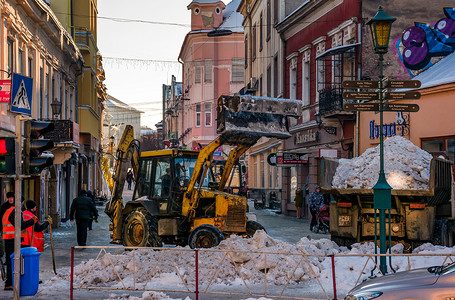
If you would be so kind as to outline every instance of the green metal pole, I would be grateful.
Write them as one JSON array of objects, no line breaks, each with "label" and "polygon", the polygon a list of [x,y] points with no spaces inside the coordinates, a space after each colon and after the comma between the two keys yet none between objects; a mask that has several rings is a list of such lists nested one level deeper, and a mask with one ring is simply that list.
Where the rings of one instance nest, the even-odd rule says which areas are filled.
[{"label": "green metal pole", "polygon": [[[379,56],[379,87],[380,91],[379,96],[380,104],[379,102],[380,118],[380,166],[379,181],[386,181],[384,170],[384,145],[383,122],[383,90],[382,83],[384,77],[383,74],[383,55],[382,52]],[[381,207],[379,216],[380,222],[380,254],[386,254],[386,232],[385,213],[385,209]],[[386,257],[381,255],[380,260],[380,269],[383,274],[387,273]]]},{"label": "green metal pole", "polygon": [[[378,200],[379,216],[380,254],[386,254],[386,225],[385,210],[391,206],[391,199],[390,192],[391,188],[388,184],[386,180],[384,169],[384,143],[383,120],[383,63],[384,59],[383,57],[383,53],[379,53],[379,102],[380,124],[380,168],[378,181],[376,187],[375,185]],[[385,256],[380,256],[380,269],[383,274],[387,274],[387,265]]]}]

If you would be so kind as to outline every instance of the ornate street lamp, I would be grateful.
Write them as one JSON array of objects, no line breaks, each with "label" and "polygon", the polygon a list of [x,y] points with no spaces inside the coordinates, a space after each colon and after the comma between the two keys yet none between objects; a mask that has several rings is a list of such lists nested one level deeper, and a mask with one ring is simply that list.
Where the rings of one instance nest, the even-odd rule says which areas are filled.
[{"label": "ornate street lamp", "polygon": [[109,148],[110,146],[110,153],[113,154],[115,153],[113,153],[114,151],[113,152],[114,146],[115,138],[116,137],[112,136],[108,139],[110,139]]},{"label": "ornate street lamp", "polygon": [[378,11],[374,17],[366,23],[370,26],[370,30],[372,35],[372,40],[377,54],[384,53],[388,53],[388,45],[390,36],[391,26],[396,19],[387,15],[383,10],[381,6],[379,6]]},{"label": "ornate street lamp", "polygon": [[[386,254],[386,230],[385,211],[389,209],[389,218],[390,220],[391,200],[391,187],[386,180],[384,170],[384,152],[383,145],[384,141],[383,126],[383,101],[384,97],[383,92],[383,77],[383,55],[388,52],[388,45],[390,36],[391,26],[396,19],[387,15],[383,10],[381,6],[379,6],[378,11],[374,17],[367,23],[370,27],[375,53],[379,54],[379,102],[380,124],[380,168],[378,181],[373,188],[374,192],[375,225],[376,223],[376,210],[379,210],[380,254]],[[383,274],[387,273],[386,256],[380,256],[380,269]],[[375,245],[377,245],[377,239],[376,224],[375,227]],[[389,245],[391,241],[390,230],[389,231]]]},{"label": "ornate street lamp", "polygon": [[56,115],[60,116],[62,108],[62,103],[55,98],[53,102],[51,103],[51,107],[53,115],[54,115],[54,120]]}]

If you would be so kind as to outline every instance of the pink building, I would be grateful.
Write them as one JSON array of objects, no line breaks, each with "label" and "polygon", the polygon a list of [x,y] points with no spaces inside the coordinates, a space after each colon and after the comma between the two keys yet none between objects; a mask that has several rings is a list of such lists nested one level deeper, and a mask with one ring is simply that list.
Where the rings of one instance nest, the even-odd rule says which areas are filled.
[{"label": "pink building", "polygon": [[187,6],[191,13],[191,30],[184,39],[179,56],[179,60],[183,66],[183,79],[182,86],[183,94],[181,100],[178,122],[178,133],[181,138],[181,142],[189,149],[198,149],[200,145],[205,146],[216,137],[216,102],[219,96],[224,94],[231,95],[238,92],[244,85],[244,39],[242,23],[244,17],[236,11],[240,0],[235,0],[226,5],[221,0],[194,0]]}]

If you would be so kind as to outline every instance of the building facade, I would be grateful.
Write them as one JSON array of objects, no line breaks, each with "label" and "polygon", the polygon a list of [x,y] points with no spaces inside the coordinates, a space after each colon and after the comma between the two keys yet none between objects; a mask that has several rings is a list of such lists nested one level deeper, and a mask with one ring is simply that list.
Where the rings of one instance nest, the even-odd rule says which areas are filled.
[{"label": "building facade", "polygon": [[290,98],[301,99],[304,107],[302,117],[296,121],[290,129],[293,137],[285,141],[284,151],[288,152],[303,153],[308,155],[308,163],[283,169],[283,202],[282,206],[284,214],[293,214],[294,209],[293,200],[295,196],[295,189],[299,186],[312,192],[318,183],[318,171],[319,159],[324,156],[339,158],[351,158],[354,154],[354,133],[355,113],[343,111],[342,81],[358,79],[359,54],[358,50],[360,43],[359,28],[361,20],[361,1],[355,0],[335,0],[333,1],[318,1],[306,2],[293,12],[277,25],[277,30],[284,38],[286,45],[284,65],[284,96]]},{"label": "building facade", "polygon": [[103,83],[105,75],[102,66],[97,43],[97,0],[62,1],[56,0],[49,0],[50,4],[62,24],[71,34],[83,57],[84,61],[83,69],[78,81],[78,87],[76,96],[78,117],[77,121],[80,125],[79,131],[81,147],[79,149],[82,164],[80,164],[79,171],[78,185],[80,189],[97,190],[101,189],[101,180],[102,176],[99,164],[102,145],[103,116],[104,102],[107,96],[105,87]]},{"label": "building facade", "polygon": [[[274,27],[300,5],[304,1],[286,0],[241,0],[238,10],[244,17],[243,26],[245,31],[244,35],[245,49],[245,86],[241,93],[259,96],[275,97],[279,98],[284,97],[283,66],[285,42]],[[273,197],[282,200],[282,183],[283,169],[267,164],[267,157],[272,153],[282,151],[284,146],[280,140],[263,138],[247,152],[248,178],[248,189],[250,193],[250,197],[264,199],[268,204]]]},{"label": "building facade", "polygon": [[206,145],[216,138],[216,102],[220,95],[232,95],[238,92],[243,87],[244,73],[243,57],[244,53],[243,32],[242,22],[243,18],[236,10],[240,1],[235,0],[226,5],[220,0],[194,0],[187,6],[191,13],[191,31],[185,36],[178,59],[182,63],[183,73],[181,106],[183,111],[178,111],[178,118],[182,128],[177,130],[178,137],[182,137],[181,145],[187,148],[196,150]]},{"label": "building facade", "polygon": [[[12,72],[33,78],[33,94],[27,96],[32,98],[31,113],[31,119],[51,121],[57,126],[53,133],[60,136],[53,139],[56,148],[52,150],[55,157],[53,166],[47,168],[38,176],[33,176],[23,181],[22,195],[27,199],[36,200],[40,217],[51,215],[56,221],[69,217],[69,199],[77,194],[77,157],[76,152],[79,145],[79,129],[77,115],[77,99],[78,81],[84,61],[81,53],[74,42],[70,34],[62,25],[52,10],[48,2],[40,0],[30,0],[26,1],[0,1],[2,25],[0,34],[1,52],[0,66],[2,79],[8,79],[8,73]],[[0,132],[1,136],[13,136],[18,129],[15,125],[15,113],[11,113],[11,106],[7,103],[1,103]],[[4,201],[6,192],[12,190],[14,185],[12,180],[2,177],[1,182],[1,197]]]},{"label": "building facade", "polygon": [[114,148],[114,154],[121,138],[126,125],[131,125],[134,129],[134,138],[139,140],[141,135],[141,115],[143,112],[119,100],[108,94],[105,104],[106,103],[103,131],[103,144],[106,153],[109,145],[113,142]]},{"label": "building facade", "polygon": [[[442,47],[445,54],[451,53],[446,44],[441,46],[448,29],[442,26],[451,13],[442,9],[450,4],[446,1],[439,1],[430,7],[423,3],[412,1],[403,1],[392,4],[382,1],[335,0],[305,2],[275,27],[285,40],[284,89],[284,97],[302,99],[304,106],[303,116],[290,128],[294,138],[286,140],[284,148],[287,152],[306,153],[309,157],[309,164],[283,169],[283,206],[285,214],[294,214],[292,201],[296,186],[308,186],[310,193],[318,183],[318,168],[321,157],[349,158],[360,155],[366,146],[361,144],[362,118],[373,114],[366,112],[352,112],[343,110],[343,104],[358,101],[343,98],[342,82],[346,80],[378,80],[378,57],[372,45],[370,29],[363,20],[371,19],[376,13],[379,5],[383,5],[386,12],[397,19],[392,28],[388,52],[385,56],[384,73],[390,80],[409,79],[420,72],[418,68],[436,62],[443,53],[429,50],[423,61],[417,62],[413,56],[413,43],[406,39],[416,37],[406,33],[407,28],[412,27],[416,17],[405,10],[411,5],[415,11],[426,11],[421,31],[430,32],[442,27],[441,40],[431,40],[432,34],[426,36],[426,43],[431,47]],[[379,140],[372,140],[370,146],[374,145]],[[438,24],[427,28],[431,22]]]},{"label": "building facade", "polygon": [[182,141],[185,135],[187,135],[190,131],[190,129],[185,130],[185,132],[182,132],[183,128],[183,118],[178,117],[183,115],[183,106],[182,83],[176,81],[176,77],[172,74],[171,80],[171,84],[167,85],[163,84],[162,88],[163,94],[163,112],[164,120],[163,125],[165,140],[164,140],[167,147],[177,147]]}]

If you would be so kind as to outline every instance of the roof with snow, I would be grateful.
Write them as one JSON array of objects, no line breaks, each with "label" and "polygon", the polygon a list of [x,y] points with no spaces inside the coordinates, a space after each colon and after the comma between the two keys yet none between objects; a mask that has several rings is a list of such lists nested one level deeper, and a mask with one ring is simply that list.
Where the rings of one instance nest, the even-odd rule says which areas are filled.
[{"label": "roof with snow", "polygon": [[[243,33],[244,29],[242,25],[243,19],[243,15],[236,11],[240,3],[240,0],[234,0],[229,3],[226,6],[223,10],[223,23],[216,29],[230,30],[235,33]],[[215,3],[220,1],[212,0],[195,0],[191,3]],[[190,31],[190,33],[199,33],[208,32],[206,33],[213,31],[210,29],[205,29],[203,30],[198,30]]]},{"label": "roof with snow", "polygon": [[112,107],[121,108],[126,110],[135,111],[139,113],[145,113],[141,111],[119,100],[108,94],[107,96],[106,103],[108,107]]},{"label": "roof with snow", "polygon": [[220,0],[194,0],[189,4],[193,3],[208,4],[212,3],[223,2]]},{"label": "roof with snow", "polygon": [[443,58],[428,69],[419,74],[411,79],[421,81],[422,85],[421,85],[420,89],[432,87],[451,83],[455,83],[455,68],[452,66],[455,66],[455,52]]},{"label": "roof with snow", "polygon": [[223,22],[218,29],[221,29],[230,30],[233,32],[240,33],[244,32],[244,29],[242,25],[243,20],[243,16],[241,13],[237,12],[237,9],[240,3],[240,0],[234,0],[229,3],[228,3],[223,11]]}]

